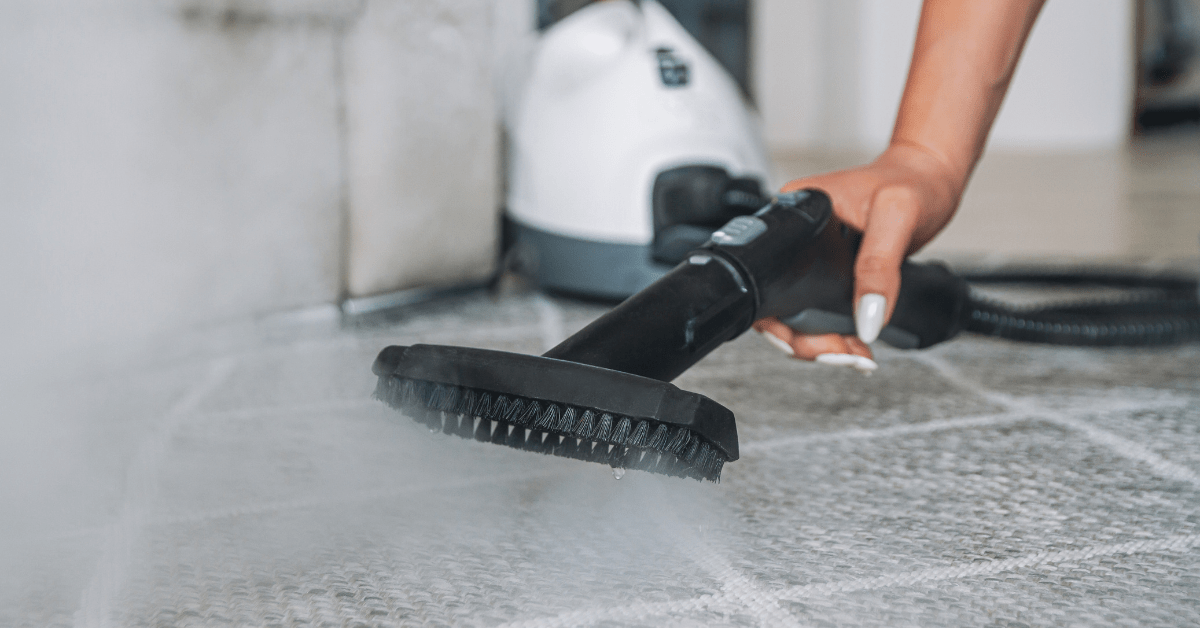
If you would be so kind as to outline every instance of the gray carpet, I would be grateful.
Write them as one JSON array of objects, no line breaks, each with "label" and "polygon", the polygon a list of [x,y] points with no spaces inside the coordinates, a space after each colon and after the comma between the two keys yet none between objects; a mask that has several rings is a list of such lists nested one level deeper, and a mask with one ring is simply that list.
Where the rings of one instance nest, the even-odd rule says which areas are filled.
[{"label": "gray carpet", "polygon": [[880,370],[872,376],[789,360],[752,333],[728,344],[675,382],[729,406],[737,414],[743,459],[727,464],[720,485],[629,472],[618,482],[609,468],[464,441],[428,432],[371,399],[373,355],[384,345],[432,341],[537,353],[602,311],[596,307],[520,293],[500,299],[477,296],[427,306],[392,324],[343,329],[328,321],[276,320],[233,331],[204,333],[108,372],[61,381],[39,407],[45,427],[21,446],[38,477],[5,489],[24,516],[0,515],[9,528],[0,542],[0,625],[13,626],[898,626],[1200,625],[1200,347],[1090,350],[1024,346],[970,336],[925,352],[879,351]]}]

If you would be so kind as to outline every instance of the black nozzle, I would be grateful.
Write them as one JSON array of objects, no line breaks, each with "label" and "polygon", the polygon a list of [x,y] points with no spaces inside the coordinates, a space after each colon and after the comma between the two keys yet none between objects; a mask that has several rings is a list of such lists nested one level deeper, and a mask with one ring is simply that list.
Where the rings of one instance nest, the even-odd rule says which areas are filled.
[{"label": "black nozzle", "polygon": [[704,246],[697,249],[669,273],[546,353],[547,357],[593,365],[666,381],[672,380],[721,344],[743,333],[759,317],[771,314],[788,287],[804,277],[820,249],[813,246],[829,222],[832,210],[827,196],[817,191],[786,194],[753,215],[738,216],[716,231]]}]

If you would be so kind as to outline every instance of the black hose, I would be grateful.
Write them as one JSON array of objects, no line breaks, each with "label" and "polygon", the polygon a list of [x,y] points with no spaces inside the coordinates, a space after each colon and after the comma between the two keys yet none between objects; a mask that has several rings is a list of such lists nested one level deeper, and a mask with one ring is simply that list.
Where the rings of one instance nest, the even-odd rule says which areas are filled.
[{"label": "black hose", "polygon": [[1015,283],[1089,286],[1127,289],[1129,294],[1117,298],[1055,304],[1032,307],[1020,307],[972,294],[963,311],[965,330],[1012,340],[1062,345],[1091,346],[1142,346],[1175,344],[1200,339],[1200,304],[1197,279],[1164,275],[1152,276],[1109,270],[1085,271],[1008,271],[963,275],[973,284]]}]

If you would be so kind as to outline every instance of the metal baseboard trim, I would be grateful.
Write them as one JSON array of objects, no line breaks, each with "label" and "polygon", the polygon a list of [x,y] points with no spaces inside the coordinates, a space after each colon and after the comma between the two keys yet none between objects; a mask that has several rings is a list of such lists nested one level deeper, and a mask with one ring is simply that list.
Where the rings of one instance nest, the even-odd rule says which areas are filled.
[{"label": "metal baseboard trim", "polygon": [[343,318],[357,318],[385,313],[433,301],[460,296],[489,288],[494,281],[494,277],[486,279],[448,286],[424,287],[405,289],[371,296],[352,298],[341,301],[340,308]]}]

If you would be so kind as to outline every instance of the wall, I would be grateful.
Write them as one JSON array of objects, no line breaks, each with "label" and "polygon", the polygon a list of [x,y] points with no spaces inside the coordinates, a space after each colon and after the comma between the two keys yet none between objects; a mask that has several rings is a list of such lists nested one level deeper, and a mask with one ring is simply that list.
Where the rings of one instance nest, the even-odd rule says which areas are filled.
[{"label": "wall", "polygon": [[[815,0],[759,0],[755,7],[755,83],[768,141],[779,151],[827,148],[838,150],[879,150],[889,137],[906,76],[921,0],[849,0],[832,4]],[[1133,10],[1129,0],[1052,0],[1047,3],[1030,38],[1007,99],[994,128],[990,146],[1005,149],[1092,149],[1119,145],[1127,135],[1132,99],[1132,60]]]},{"label": "wall", "polygon": [[499,146],[497,102],[493,90],[493,51],[492,4],[489,0],[425,1],[368,0],[364,13],[347,39],[346,62],[350,252],[347,287],[352,297],[432,284],[448,284],[483,279],[492,273],[497,254]]},{"label": "wall", "polygon": [[757,0],[752,6],[752,81],[767,143],[775,151],[790,152],[829,148],[845,150],[859,146],[857,123],[860,106],[858,90],[859,58],[859,1],[826,2],[821,0]]},{"label": "wall", "polygon": [[78,345],[119,344],[169,330],[335,302],[345,295],[472,278],[490,273],[495,236],[497,149],[491,78],[491,3],[486,0],[241,0],[211,1],[143,0],[97,3],[9,0],[0,6],[0,273],[8,304],[0,324],[14,336],[6,347],[27,346],[22,355],[49,355]]}]

